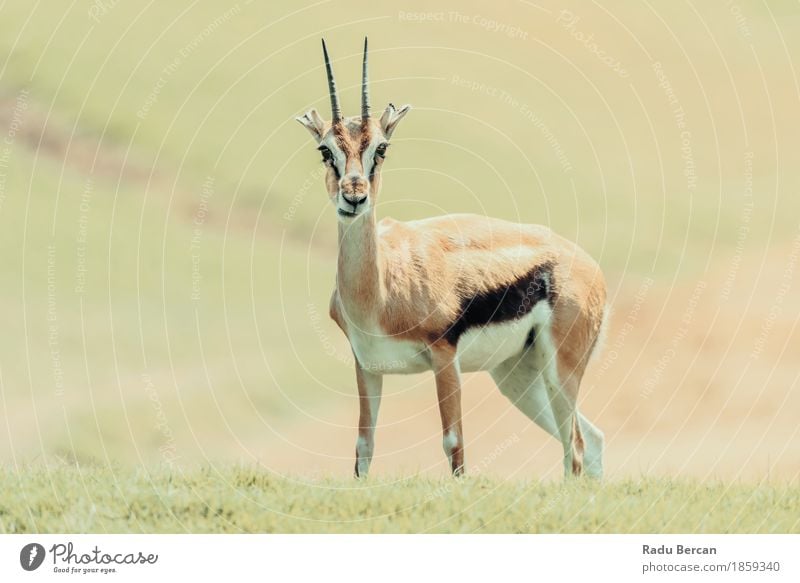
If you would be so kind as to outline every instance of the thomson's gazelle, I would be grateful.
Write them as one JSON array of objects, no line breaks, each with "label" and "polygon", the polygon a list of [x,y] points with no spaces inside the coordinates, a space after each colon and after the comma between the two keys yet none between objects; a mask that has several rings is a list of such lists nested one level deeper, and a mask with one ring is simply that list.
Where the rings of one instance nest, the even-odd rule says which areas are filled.
[{"label": "thomson's gazelle", "polygon": [[375,205],[390,137],[411,107],[389,105],[378,119],[371,117],[368,90],[367,41],[364,45],[361,116],[343,118],[327,48],[322,42],[332,110],[331,122],[325,121],[314,108],[298,118],[314,137],[326,168],[326,187],[338,216],[338,257],[337,284],[330,302],[330,314],[348,338],[355,356],[360,412],[354,474],[365,477],[371,464],[383,375],[434,371],[443,431],[443,445],[454,475],[464,472],[460,372],[488,370],[504,395],[529,418],[563,443],[565,474],[602,476],[603,434],[576,410],[580,383],[603,324],[606,299],[605,281],[597,264],[576,245],[542,226],[517,224],[481,216],[456,214],[403,223],[387,218],[376,222]]}]

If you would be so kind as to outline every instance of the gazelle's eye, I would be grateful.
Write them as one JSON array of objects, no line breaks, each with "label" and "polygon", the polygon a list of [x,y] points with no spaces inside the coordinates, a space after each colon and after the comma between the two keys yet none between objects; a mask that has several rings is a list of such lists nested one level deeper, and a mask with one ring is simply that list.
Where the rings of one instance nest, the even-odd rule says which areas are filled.
[{"label": "gazelle's eye", "polygon": [[389,144],[389,143],[384,142],[377,147],[375,152],[375,156],[382,159],[386,157],[386,152],[388,148]]},{"label": "gazelle's eye", "polygon": [[333,162],[333,155],[331,151],[328,147],[323,145],[318,147],[323,159],[323,163],[328,163]]}]

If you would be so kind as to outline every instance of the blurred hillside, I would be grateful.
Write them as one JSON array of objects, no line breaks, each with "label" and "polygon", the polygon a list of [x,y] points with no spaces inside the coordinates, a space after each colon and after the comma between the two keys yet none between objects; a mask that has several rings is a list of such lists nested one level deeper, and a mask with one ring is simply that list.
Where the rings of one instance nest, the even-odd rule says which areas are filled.
[{"label": "blurred hillside", "polygon": [[[790,2],[658,6],[647,3],[411,2],[398,6],[335,1],[307,3],[75,1],[68,8],[41,3],[7,2],[0,7],[0,232],[5,253],[0,274],[2,409],[9,439],[0,440],[0,459],[13,464],[62,459],[96,463],[189,464],[202,461],[255,461],[279,472],[349,472],[357,409],[350,351],[326,312],[335,272],[335,218],[324,193],[318,155],[294,117],[312,106],[329,115],[319,38],[329,42],[346,111],[357,111],[361,38],[369,34],[374,107],[410,102],[415,108],[395,134],[378,213],[404,220],[449,212],[472,212],[546,224],[583,245],[606,269],[615,313],[605,350],[586,381],[583,407],[609,437],[609,469],[619,474],[650,472],[748,477],[796,477],[800,468],[798,429],[798,301],[800,88],[793,59],[800,48],[800,11]],[[479,471],[529,476],[558,474],[558,448],[502,401],[486,375],[470,375],[464,396],[470,456]],[[387,381],[376,469],[444,470],[432,379],[424,375]],[[509,435],[519,438],[499,456],[491,454]]]}]

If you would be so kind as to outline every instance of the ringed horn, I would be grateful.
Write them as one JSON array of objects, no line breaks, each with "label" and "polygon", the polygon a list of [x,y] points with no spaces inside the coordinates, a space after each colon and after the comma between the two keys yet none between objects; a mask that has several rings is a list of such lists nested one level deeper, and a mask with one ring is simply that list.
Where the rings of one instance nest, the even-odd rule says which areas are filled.
[{"label": "ringed horn", "polygon": [[[335,123],[339,122],[343,119],[335,79],[326,44],[324,39],[322,39],[322,45],[328,83],[332,114],[332,122]],[[367,120],[370,116],[369,92],[368,81],[368,40],[365,36],[364,45],[364,50],[362,68],[361,114],[362,119]]]}]

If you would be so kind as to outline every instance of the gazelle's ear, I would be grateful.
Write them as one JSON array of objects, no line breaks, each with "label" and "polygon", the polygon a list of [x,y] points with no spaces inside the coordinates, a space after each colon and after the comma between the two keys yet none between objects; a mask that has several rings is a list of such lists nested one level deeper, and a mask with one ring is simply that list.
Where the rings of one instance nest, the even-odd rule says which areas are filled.
[{"label": "gazelle's ear", "polygon": [[318,142],[322,139],[325,125],[324,121],[318,113],[317,110],[312,108],[300,117],[294,118],[300,123],[310,132],[317,142]]},{"label": "gazelle's ear", "polygon": [[411,105],[404,105],[398,110],[391,102],[387,107],[380,119],[380,124],[387,139],[390,138],[397,124],[411,109]]}]

